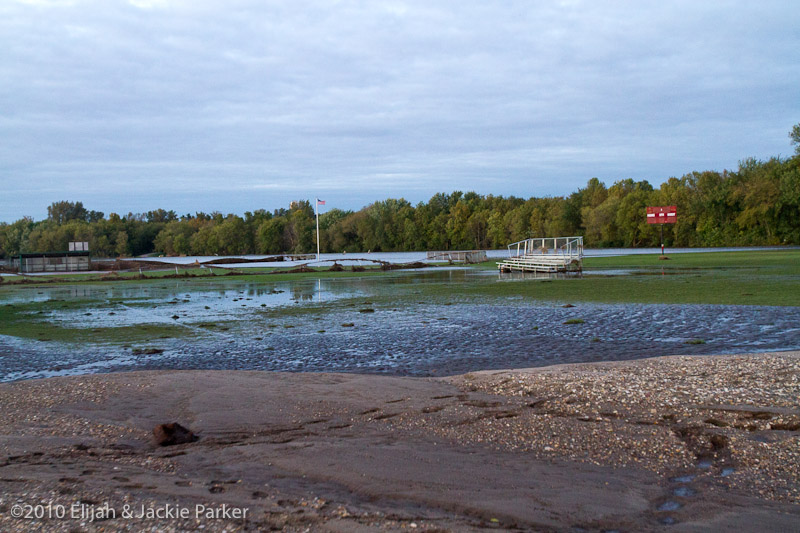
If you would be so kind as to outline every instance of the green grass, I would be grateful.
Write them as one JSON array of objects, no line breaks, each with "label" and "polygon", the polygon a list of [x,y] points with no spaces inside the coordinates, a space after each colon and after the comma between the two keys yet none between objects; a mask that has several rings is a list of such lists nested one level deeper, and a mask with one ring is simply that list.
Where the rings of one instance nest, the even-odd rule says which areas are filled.
[{"label": "green grass", "polygon": [[[658,254],[612,257],[596,257],[584,259],[584,277],[576,279],[558,279],[542,281],[509,281],[504,283],[480,284],[465,288],[464,294],[504,297],[520,295],[528,299],[570,302],[574,301],[647,303],[759,305],[800,306],[800,250],[779,250],[754,252],[712,252],[668,255],[670,260],[659,260]],[[624,269],[633,271],[627,275],[602,276],[603,269]]]},{"label": "green grass", "polygon": [[659,254],[652,254],[606,257],[589,257],[584,259],[584,268],[588,270],[607,268],[636,268],[673,270],[678,269],[755,269],[763,273],[767,270],[773,269],[777,272],[788,274],[800,275],[800,250],[784,250],[748,252],[708,252],[698,253],[666,254],[667,260],[661,260]]}]

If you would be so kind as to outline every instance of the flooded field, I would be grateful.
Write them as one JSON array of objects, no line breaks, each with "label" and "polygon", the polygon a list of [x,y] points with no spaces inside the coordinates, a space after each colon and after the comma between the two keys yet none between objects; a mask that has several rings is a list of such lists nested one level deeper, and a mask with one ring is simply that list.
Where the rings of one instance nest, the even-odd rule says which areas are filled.
[{"label": "flooded field", "polygon": [[139,283],[67,285],[11,289],[0,292],[0,307],[26,321],[16,334],[0,335],[0,381],[59,375],[145,369],[236,369],[249,370],[363,372],[421,376],[460,373],[475,370],[628,359],[674,354],[712,354],[800,349],[800,307],[630,304],[577,304],[571,306],[513,296],[479,298],[461,293],[466,284],[505,282],[495,272],[464,269],[437,269],[341,279],[310,279],[270,283],[241,280],[164,280]]}]

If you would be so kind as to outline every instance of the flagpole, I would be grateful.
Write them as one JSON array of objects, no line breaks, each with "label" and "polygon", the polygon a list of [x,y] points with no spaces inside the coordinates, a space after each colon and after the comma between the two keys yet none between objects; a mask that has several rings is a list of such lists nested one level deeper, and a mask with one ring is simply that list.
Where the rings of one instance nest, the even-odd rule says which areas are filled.
[{"label": "flagpole", "polygon": [[320,250],[319,227],[319,221],[318,210],[319,200],[318,197],[315,201],[315,209],[316,223],[317,245],[317,263],[320,259]]}]

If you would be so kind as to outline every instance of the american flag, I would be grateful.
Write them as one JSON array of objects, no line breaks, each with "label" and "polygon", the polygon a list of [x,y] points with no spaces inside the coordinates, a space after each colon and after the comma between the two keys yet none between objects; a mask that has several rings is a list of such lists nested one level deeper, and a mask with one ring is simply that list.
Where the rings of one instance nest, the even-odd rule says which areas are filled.
[{"label": "american flag", "polygon": [[317,205],[325,205],[325,201],[323,200],[317,199]]}]

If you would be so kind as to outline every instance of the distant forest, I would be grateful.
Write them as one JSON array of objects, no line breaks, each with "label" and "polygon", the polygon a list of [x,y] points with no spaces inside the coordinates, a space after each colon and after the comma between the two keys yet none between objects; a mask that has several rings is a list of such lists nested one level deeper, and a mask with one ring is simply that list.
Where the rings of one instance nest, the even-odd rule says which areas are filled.
[{"label": "distant forest", "polygon": [[[608,187],[594,177],[584,187],[566,197],[519,198],[457,192],[436,194],[428,201],[414,205],[403,199],[380,200],[356,212],[332,208],[319,215],[322,252],[339,252],[496,249],[529,237],[582,235],[588,247],[650,247],[659,245],[659,226],[646,224],[645,206],[677,205],[678,223],[664,226],[665,244],[670,247],[698,247],[800,244],[800,124],[789,133],[796,150],[795,157],[741,161],[738,170],[693,172],[682,177],[669,179],[656,189],[648,181],[621,180]],[[67,251],[69,241],[88,241],[93,256],[134,256],[153,252],[166,255],[209,255],[303,253],[316,251],[314,208],[311,202],[302,199],[287,209],[258,210],[241,215],[214,213],[179,214],[159,209],[145,213],[120,215],[87,210],[81,202],[57,201],[48,208],[48,219],[37,222],[27,217],[10,224],[0,222],[0,255],[8,257],[24,252]]]}]

